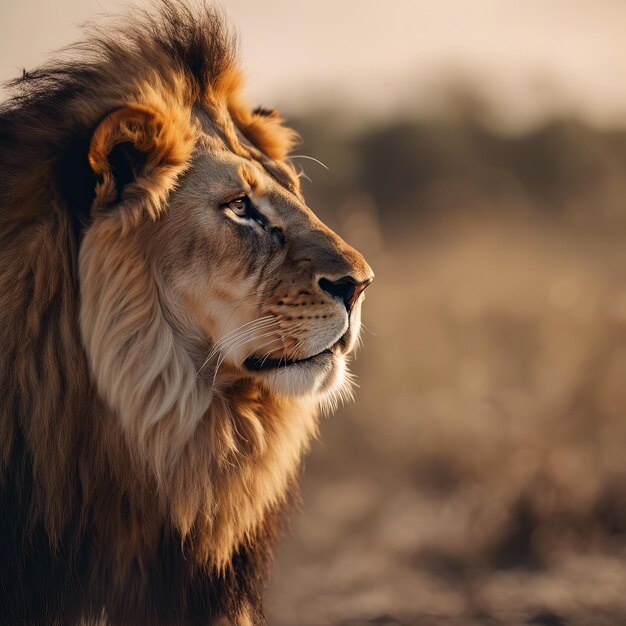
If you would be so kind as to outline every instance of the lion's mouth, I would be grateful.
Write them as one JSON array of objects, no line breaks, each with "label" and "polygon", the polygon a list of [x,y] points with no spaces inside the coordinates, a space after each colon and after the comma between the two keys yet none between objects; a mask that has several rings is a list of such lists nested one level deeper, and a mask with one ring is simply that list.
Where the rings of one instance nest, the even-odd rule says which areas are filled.
[{"label": "lion's mouth", "polygon": [[333,354],[332,349],[328,348],[312,356],[302,359],[291,359],[283,358],[277,359],[273,358],[252,356],[245,359],[244,366],[251,371],[260,372],[274,370],[281,368],[285,368],[293,366],[309,364],[314,364],[326,359]]}]

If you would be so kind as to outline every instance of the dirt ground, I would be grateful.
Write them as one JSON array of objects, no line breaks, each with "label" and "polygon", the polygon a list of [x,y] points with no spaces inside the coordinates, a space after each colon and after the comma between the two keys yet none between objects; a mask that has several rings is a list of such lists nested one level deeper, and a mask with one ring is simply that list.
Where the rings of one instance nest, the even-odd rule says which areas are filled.
[{"label": "dirt ground", "polygon": [[626,269],[623,233],[566,227],[557,221],[525,219],[523,212],[501,219],[464,212],[459,218],[445,218],[382,236],[373,215],[350,216],[338,229],[365,251],[377,275],[364,304],[364,344],[354,365],[359,385],[356,400],[322,422],[320,441],[315,442],[303,468],[303,506],[294,518],[290,535],[279,546],[268,601],[270,621],[274,626],[451,625],[617,626],[626,624]]}]

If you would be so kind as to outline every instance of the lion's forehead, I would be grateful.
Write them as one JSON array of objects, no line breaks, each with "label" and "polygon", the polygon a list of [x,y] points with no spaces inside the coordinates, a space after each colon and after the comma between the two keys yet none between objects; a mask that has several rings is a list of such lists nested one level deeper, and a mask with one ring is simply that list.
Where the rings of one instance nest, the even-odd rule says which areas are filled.
[{"label": "lion's forehead", "polygon": [[[207,200],[221,200],[228,199],[230,195],[242,192],[254,192],[258,198],[271,197],[271,204],[305,204],[299,190],[284,180],[277,179],[269,165],[261,160],[236,154],[217,141],[208,142],[203,139],[196,147],[189,167],[180,179],[177,187],[170,195],[170,204],[182,194],[190,192]],[[283,168],[285,179],[289,174],[289,168]],[[272,163],[273,168],[282,168],[280,163]],[[294,177],[290,182],[298,179]]]},{"label": "lion's forehead", "polygon": [[197,106],[193,112],[199,128],[197,146],[202,152],[207,153],[223,161],[235,157],[243,159],[246,170],[262,174],[269,177],[285,189],[302,200],[300,185],[300,174],[288,159],[273,159],[250,142],[237,127],[229,115],[220,116],[218,121],[214,115]]}]

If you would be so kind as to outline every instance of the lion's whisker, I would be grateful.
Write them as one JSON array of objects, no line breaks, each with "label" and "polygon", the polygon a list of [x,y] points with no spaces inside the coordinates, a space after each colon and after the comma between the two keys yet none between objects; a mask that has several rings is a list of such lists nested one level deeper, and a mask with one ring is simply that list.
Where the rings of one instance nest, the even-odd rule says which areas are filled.
[{"label": "lion's whisker", "polygon": [[211,350],[202,365],[196,374],[197,377],[204,368],[215,355],[222,351],[223,347],[232,342],[254,333],[259,330],[268,328],[279,322],[272,316],[267,316],[245,324],[231,331],[214,344]]},{"label": "lion's whisker", "polygon": [[247,332],[256,329],[260,326],[267,325],[277,319],[272,316],[264,316],[266,317],[259,318],[246,323],[230,331],[223,336],[215,343],[211,352],[217,352],[223,344],[229,341],[245,330]]},{"label": "lion's whisker", "polygon": [[244,345],[250,341],[263,338],[267,336],[270,336],[276,332],[274,331],[270,331],[254,337],[249,337],[241,341],[230,347],[230,348],[227,352],[223,352],[217,362],[216,367],[214,372],[213,383],[212,387],[214,388],[216,381],[218,372],[220,367],[226,358],[234,351]]},{"label": "lion's whisker", "polygon": [[290,160],[296,158],[302,158],[307,159],[313,161],[318,164],[324,168],[328,171],[330,171],[329,167],[319,160],[313,157],[306,155],[300,154],[296,154],[298,155],[291,155],[287,158]]},{"label": "lion's whisker", "polygon": [[376,333],[370,329],[362,322],[361,323],[361,327],[369,333],[373,335],[374,336],[376,336]]},{"label": "lion's whisker", "polygon": [[[248,331],[237,337],[232,339],[223,349],[220,349],[220,355],[216,367],[217,370],[226,357],[232,352],[241,346],[250,341],[268,336],[276,331],[271,331],[258,335],[254,334],[260,329],[257,327],[252,331]],[[272,326],[265,327],[266,332]]]},{"label": "lion's whisker", "polygon": [[264,304],[270,296],[274,293],[276,285],[272,285],[258,291],[253,292],[247,295],[232,301],[238,303],[232,309],[222,327],[222,329],[225,328],[235,312],[242,306],[258,306],[257,303],[251,303],[248,305],[243,305],[243,302],[254,297],[264,298],[263,302],[259,308],[261,310]]}]

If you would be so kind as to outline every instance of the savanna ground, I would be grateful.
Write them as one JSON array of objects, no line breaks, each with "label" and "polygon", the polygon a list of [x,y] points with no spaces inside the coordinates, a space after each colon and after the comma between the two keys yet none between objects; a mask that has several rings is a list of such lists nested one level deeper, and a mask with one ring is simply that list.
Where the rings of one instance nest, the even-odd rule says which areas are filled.
[{"label": "savanna ground", "polygon": [[377,275],[364,307],[364,345],[354,365],[360,387],[355,401],[322,423],[321,436],[306,461],[303,476],[303,504],[278,552],[269,595],[270,623],[276,626],[439,625],[620,626],[626,619],[626,132],[593,130],[573,121],[554,122],[522,135],[508,136],[487,127],[475,113],[464,111],[452,117],[342,133],[329,128],[330,115],[298,122],[307,141],[301,152],[324,160],[331,172],[302,161],[314,184],[305,184],[310,203],[337,230],[365,252]]}]

